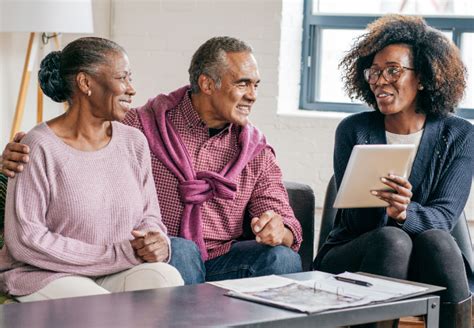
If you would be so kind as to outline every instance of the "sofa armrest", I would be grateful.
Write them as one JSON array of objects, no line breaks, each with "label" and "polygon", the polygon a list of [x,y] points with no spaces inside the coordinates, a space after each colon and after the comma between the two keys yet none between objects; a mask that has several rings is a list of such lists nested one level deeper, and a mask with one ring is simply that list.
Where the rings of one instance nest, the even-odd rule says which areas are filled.
[{"label": "sofa armrest", "polygon": [[[303,241],[300,248],[299,253],[301,257],[303,270],[306,271],[312,270],[312,265],[314,254],[314,222],[315,200],[313,190],[306,184],[285,181],[284,184],[289,197],[289,202],[294,212],[295,216],[301,224],[303,236]],[[243,234],[240,240],[249,240],[255,238],[250,226],[250,217],[247,210],[245,213],[243,224]]]},{"label": "sofa armrest", "polygon": [[303,234],[303,240],[299,252],[302,260],[303,270],[308,271],[312,269],[312,264],[314,256],[314,226],[315,204],[315,198],[314,193],[310,186],[300,183],[286,181],[284,184],[287,190],[290,204],[294,212],[295,216],[299,221],[301,225]]}]

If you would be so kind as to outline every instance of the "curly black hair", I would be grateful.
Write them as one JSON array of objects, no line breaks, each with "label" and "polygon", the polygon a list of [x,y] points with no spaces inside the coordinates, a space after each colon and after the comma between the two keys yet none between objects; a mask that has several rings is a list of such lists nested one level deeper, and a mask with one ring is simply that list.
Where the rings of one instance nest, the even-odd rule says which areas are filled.
[{"label": "curly black hair", "polygon": [[427,114],[443,116],[453,111],[463,96],[466,85],[467,72],[460,55],[459,49],[442,32],[430,27],[422,17],[398,15],[386,15],[368,25],[368,32],[357,39],[352,48],[344,57],[339,65],[343,72],[343,79],[345,90],[351,99],[357,98],[365,102],[376,110],[378,109],[375,97],[364,77],[363,70],[371,66],[375,55],[384,48],[392,44],[407,44],[411,49],[415,71],[420,74],[420,82],[425,88],[417,94],[417,112]]}]

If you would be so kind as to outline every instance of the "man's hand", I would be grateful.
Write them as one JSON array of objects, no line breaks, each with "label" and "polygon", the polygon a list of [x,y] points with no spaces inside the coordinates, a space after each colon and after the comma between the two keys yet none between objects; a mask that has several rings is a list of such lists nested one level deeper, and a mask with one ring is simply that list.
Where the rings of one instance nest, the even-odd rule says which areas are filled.
[{"label": "man's hand", "polygon": [[387,215],[392,218],[399,223],[403,224],[406,219],[406,211],[408,206],[411,201],[412,193],[412,185],[406,178],[398,176],[390,174],[386,177],[382,177],[381,180],[383,183],[393,189],[394,191],[373,190],[371,193],[380,199],[386,201],[389,205],[386,209]]},{"label": "man's hand", "polygon": [[15,136],[12,142],[8,143],[5,148],[3,152],[1,157],[0,168],[0,173],[3,173],[6,177],[14,178],[16,173],[22,172],[24,167],[23,164],[28,163],[29,159],[29,146],[19,143],[24,136],[25,136],[25,132],[18,132]]},{"label": "man's hand", "polygon": [[278,214],[271,210],[265,212],[259,217],[254,217],[251,221],[251,226],[252,230],[256,237],[256,241],[259,243],[272,246],[283,245],[290,247],[293,243],[294,237],[292,233],[288,228],[284,226],[282,217]]},{"label": "man's hand", "polygon": [[166,261],[169,257],[169,246],[165,238],[161,232],[156,231],[152,231],[145,233],[141,231],[134,230],[130,233],[136,238],[130,241],[136,253],[143,261],[150,262],[162,262]]}]

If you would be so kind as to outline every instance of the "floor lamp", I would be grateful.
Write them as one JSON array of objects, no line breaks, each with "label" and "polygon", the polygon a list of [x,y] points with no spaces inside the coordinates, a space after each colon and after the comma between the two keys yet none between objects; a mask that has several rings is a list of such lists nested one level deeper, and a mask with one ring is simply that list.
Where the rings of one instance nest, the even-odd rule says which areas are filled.
[{"label": "floor lamp", "polygon": [[[38,51],[41,43],[47,43],[50,38],[54,38],[57,48],[59,48],[58,33],[92,33],[93,29],[91,0],[0,0],[0,32],[28,32],[30,33],[16,106],[15,112],[10,135],[10,140],[20,128],[23,117],[30,77],[35,67],[35,62],[38,56]],[[37,122],[42,121],[43,109],[42,92],[38,86],[37,95]]]}]

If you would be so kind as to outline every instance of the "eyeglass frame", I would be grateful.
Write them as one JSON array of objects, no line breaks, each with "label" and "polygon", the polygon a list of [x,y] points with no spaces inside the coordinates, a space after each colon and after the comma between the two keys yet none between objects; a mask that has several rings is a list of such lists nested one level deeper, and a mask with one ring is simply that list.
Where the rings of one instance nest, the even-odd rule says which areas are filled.
[{"label": "eyeglass frame", "polygon": [[[367,76],[366,72],[369,72],[372,68],[370,67],[363,70],[364,80],[370,85],[376,85],[381,76],[383,76],[385,80],[389,83],[393,83],[397,82],[406,69],[407,70],[415,71],[415,69],[413,68],[408,67],[400,65],[391,65],[389,66],[388,66],[383,69],[378,69],[379,73],[377,78],[374,83],[370,83],[369,81],[369,77]],[[400,69],[400,73],[398,78],[394,80],[388,80],[384,73],[388,68],[398,68]]]}]

